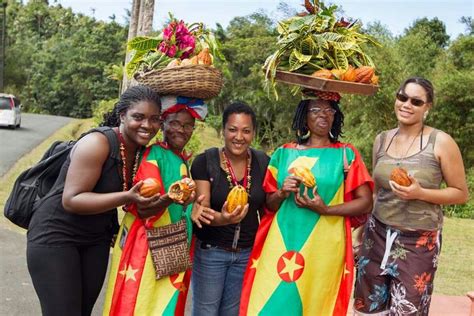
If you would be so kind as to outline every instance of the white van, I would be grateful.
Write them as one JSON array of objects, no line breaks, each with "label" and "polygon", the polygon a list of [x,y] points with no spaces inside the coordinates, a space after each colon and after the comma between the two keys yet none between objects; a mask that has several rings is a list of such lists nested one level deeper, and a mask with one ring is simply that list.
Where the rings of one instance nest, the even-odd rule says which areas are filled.
[{"label": "white van", "polygon": [[20,127],[21,123],[21,107],[20,100],[13,95],[9,94],[0,93],[0,126],[8,126],[12,128]]}]

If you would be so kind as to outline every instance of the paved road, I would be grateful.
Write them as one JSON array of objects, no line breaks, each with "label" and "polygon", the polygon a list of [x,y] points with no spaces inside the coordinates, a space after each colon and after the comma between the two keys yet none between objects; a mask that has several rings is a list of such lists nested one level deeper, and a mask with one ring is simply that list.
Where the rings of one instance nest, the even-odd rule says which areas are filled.
[{"label": "paved road", "polygon": [[25,154],[29,152],[55,131],[69,122],[71,118],[56,116],[23,113],[21,127],[14,130],[4,127],[0,127],[0,176],[4,175],[11,167],[15,162]]},{"label": "paved road", "polygon": [[[26,261],[26,238],[25,231],[16,227],[10,226],[4,218],[0,222],[0,305],[0,316],[41,315],[41,311],[38,299],[34,290],[31,279],[28,273]],[[104,297],[104,288],[93,311],[92,316],[97,316],[101,315]]]}]

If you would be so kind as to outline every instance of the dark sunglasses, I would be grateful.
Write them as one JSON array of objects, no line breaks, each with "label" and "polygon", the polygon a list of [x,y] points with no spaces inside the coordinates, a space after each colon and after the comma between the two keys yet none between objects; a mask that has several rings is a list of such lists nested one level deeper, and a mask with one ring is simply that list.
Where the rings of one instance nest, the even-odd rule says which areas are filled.
[{"label": "dark sunglasses", "polygon": [[406,102],[409,100],[412,105],[418,107],[423,106],[426,102],[420,99],[414,98],[409,97],[404,94],[400,93],[397,93],[395,98],[401,102]]}]

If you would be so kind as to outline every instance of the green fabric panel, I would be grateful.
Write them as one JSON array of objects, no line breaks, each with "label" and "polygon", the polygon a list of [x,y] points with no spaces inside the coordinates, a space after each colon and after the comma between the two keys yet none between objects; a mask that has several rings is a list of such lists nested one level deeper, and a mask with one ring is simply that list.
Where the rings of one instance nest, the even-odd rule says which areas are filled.
[{"label": "green fabric panel", "polygon": [[[297,159],[317,158],[316,163],[310,167],[313,174],[315,175],[318,188],[318,193],[327,205],[330,202],[343,183],[343,149],[342,148],[312,148],[303,150],[299,150],[292,148],[279,148],[272,157],[270,164],[278,169],[277,179],[278,187],[281,187],[285,179],[289,174],[289,166]],[[304,210],[298,207],[294,200],[294,194],[291,194],[281,205],[277,215],[277,220],[287,249],[299,251],[316,225],[319,219],[319,214],[309,210]],[[291,224],[284,220],[284,218],[292,217]],[[313,195],[310,189],[308,194],[312,199]],[[352,153],[353,152],[347,149],[347,154]],[[303,185],[301,189],[303,192]]]},{"label": "green fabric panel", "polygon": [[263,308],[258,315],[266,315],[270,316],[279,315],[291,316],[292,315],[298,316],[302,315],[302,308],[303,310],[302,302],[300,298],[298,290],[295,282],[289,283],[282,281],[281,283],[266,303]]}]

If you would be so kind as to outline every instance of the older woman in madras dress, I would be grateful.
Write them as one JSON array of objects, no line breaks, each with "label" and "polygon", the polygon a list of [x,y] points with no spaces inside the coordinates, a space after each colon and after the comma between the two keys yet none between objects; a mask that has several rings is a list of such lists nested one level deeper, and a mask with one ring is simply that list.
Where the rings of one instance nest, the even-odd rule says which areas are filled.
[{"label": "older woman in madras dress", "polygon": [[[256,239],[244,280],[244,284],[240,310],[241,315],[346,315],[352,284],[353,257],[352,257],[350,216],[368,213],[372,205],[371,179],[356,149],[351,145],[338,141],[343,123],[343,115],[338,105],[338,95],[334,94],[334,100],[326,100],[321,98],[301,101],[297,108],[292,127],[296,131],[297,141],[283,145],[276,150],[271,158],[263,186],[267,194],[267,205],[272,211],[263,217]],[[307,167],[315,177],[317,188],[302,189],[302,177],[293,175],[292,171],[298,167]],[[344,158],[351,166],[345,179],[344,172]]]}]

